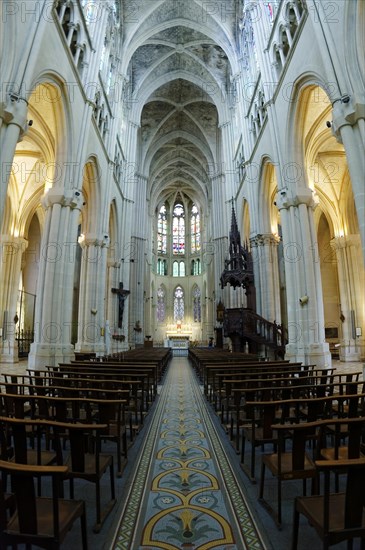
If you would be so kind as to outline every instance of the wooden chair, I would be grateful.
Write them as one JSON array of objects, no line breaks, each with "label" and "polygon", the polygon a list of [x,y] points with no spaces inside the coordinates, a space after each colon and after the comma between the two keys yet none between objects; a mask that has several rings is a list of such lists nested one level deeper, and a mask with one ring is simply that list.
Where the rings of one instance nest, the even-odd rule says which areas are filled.
[{"label": "wooden chair", "polygon": [[[275,446],[277,437],[273,430],[273,424],[281,422],[281,413],[278,412],[278,401],[262,403],[256,402],[247,402],[244,407],[248,419],[246,424],[242,426],[241,464],[242,469],[249,477],[252,482],[256,483],[255,473],[256,447],[260,446],[264,449],[265,444],[271,444]],[[250,469],[245,466],[245,446],[247,440],[251,445],[251,452]]]},{"label": "wooden chair", "polygon": [[[360,458],[364,453],[363,444],[365,437],[365,417],[360,417],[356,418],[337,418],[327,422],[323,422],[320,429],[319,437],[320,445],[317,456],[318,459],[333,460],[343,460]],[[339,489],[339,472],[335,471],[335,489],[337,493]],[[327,446],[329,436],[331,441],[331,446]]]},{"label": "wooden chair", "polygon": [[[316,481],[317,473],[314,462],[308,452],[307,447],[309,441],[317,439],[317,435],[318,422],[310,422],[287,425],[277,425],[273,426],[273,430],[278,432],[277,445],[277,452],[270,454],[262,455],[262,461],[259,496],[259,500],[274,518],[278,527],[281,528],[282,520],[282,482],[292,480],[303,480],[303,494],[306,495],[306,479],[312,479],[312,494],[317,490],[317,485]],[[264,497],[265,472],[267,467],[277,479],[277,514]],[[288,439],[288,433],[290,433],[291,443],[291,450],[286,451],[285,446]]]},{"label": "wooden chair", "polygon": [[[59,489],[63,479],[67,472],[67,466],[31,466],[4,461],[0,461],[0,471],[10,477],[14,500],[15,509],[9,518],[6,512],[6,503],[4,493],[0,490],[0,548],[6,548],[10,544],[14,549],[19,544],[25,544],[28,549],[32,545],[51,550],[59,549],[64,539],[76,520],[80,518],[81,523],[82,543],[83,550],[88,550],[85,510],[85,503],[81,500],[67,500],[59,498]],[[34,479],[46,476],[52,478],[52,498],[36,497]]]},{"label": "wooden chair", "polygon": [[[322,549],[326,550],[331,546],[348,540],[348,549],[352,550],[354,538],[361,538],[361,549],[365,550],[365,494],[363,490],[365,486],[365,458],[356,459],[319,461],[315,462],[317,470],[324,473],[324,494],[318,496],[296,497],[294,505],[294,511],[292,545],[292,550],[296,550],[298,545],[299,522],[300,514],[304,515],[317,532],[322,541]],[[334,470],[347,474],[345,492],[330,494],[330,473]]]},{"label": "wooden chair", "polygon": [[[69,443],[69,455],[65,462],[68,467],[67,477],[70,482],[70,498],[74,498],[74,479],[82,479],[95,484],[96,498],[96,522],[93,529],[95,533],[100,532],[103,524],[116,502],[115,493],[113,460],[113,456],[109,454],[100,453],[101,445],[100,438],[107,432],[108,426],[105,424],[83,424],[59,423],[53,422],[54,428],[59,431],[62,435],[67,431],[67,440]],[[101,491],[100,480],[109,468],[110,482],[110,500],[103,510],[101,510]],[[56,438],[54,439],[59,442],[59,447],[61,442]]]},{"label": "wooden chair", "polygon": [[[365,434],[365,417],[357,417],[355,418],[335,418],[321,423],[320,434],[320,440],[321,444],[318,459],[335,460],[339,460],[360,458]],[[327,445],[328,434],[330,434],[333,445],[329,448]]]},{"label": "wooden chair", "polygon": [[[27,428],[31,427],[34,432],[41,437],[45,432],[54,449],[51,452],[58,465],[68,465],[67,476],[70,483],[70,498],[74,498],[74,479],[82,479],[95,484],[96,498],[96,523],[94,527],[94,532],[99,532],[104,521],[116,502],[113,463],[113,455],[101,453],[101,435],[107,433],[108,425],[104,424],[62,422],[32,419],[17,419],[0,417],[0,423],[16,435],[14,442],[14,462],[26,464],[28,459],[27,438],[26,439]],[[101,508],[101,493],[100,480],[109,468],[110,478],[110,487],[111,499],[102,512]],[[41,461],[43,451],[39,445],[35,450],[36,464],[46,465]],[[66,451],[63,450],[65,440],[67,445]]]},{"label": "wooden chair", "polygon": [[127,462],[127,456],[128,450],[125,411],[124,407],[127,401],[118,399],[90,399],[85,401],[86,416],[85,421],[92,423],[102,424],[107,426],[106,430],[100,434],[100,439],[104,441],[111,441],[117,444],[117,475],[120,477]]},{"label": "wooden chair", "polygon": [[[1,459],[31,466],[48,466],[61,463],[55,451],[47,448],[46,439],[47,435],[41,426],[35,426],[30,419],[0,417]],[[41,495],[41,476],[38,479],[38,495]],[[3,478],[4,484],[6,477],[4,473]],[[30,445],[28,441],[30,437]]]}]

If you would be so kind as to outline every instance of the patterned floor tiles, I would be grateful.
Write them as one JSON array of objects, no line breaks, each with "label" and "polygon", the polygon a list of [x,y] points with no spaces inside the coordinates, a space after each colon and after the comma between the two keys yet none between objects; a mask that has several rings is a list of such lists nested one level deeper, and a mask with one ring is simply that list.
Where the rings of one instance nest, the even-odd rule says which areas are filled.
[{"label": "patterned floor tiles", "polygon": [[114,550],[178,550],[182,549],[201,550],[255,550],[265,548],[257,529],[209,415],[199,386],[186,358],[175,357],[171,363],[145,443],[113,546]]}]

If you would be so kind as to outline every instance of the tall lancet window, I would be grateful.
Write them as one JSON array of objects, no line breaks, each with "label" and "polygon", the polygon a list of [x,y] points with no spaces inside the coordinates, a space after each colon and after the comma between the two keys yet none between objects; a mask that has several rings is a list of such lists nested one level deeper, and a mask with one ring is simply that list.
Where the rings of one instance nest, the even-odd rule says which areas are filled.
[{"label": "tall lancet window", "polygon": [[244,70],[246,71],[245,80],[249,82],[255,83],[256,81],[259,70],[257,54],[251,13],[253,10],[253,17],[258,17],[257,7],[252,4],[247,4],[247,7],[244,11],[242,20],[240,24],[240,28],[242,32],[241,38],[242,50],[242,61]]},{"label": "tall lancet window", "polygon": [[277,6],[278,2],[275,2],[271,1],[269,2],[265,2],[265,11],[270,24],[271,26],[273,22],[276,14]]},{"label": "tall lancet window", "polygon": [[158,236],[157,250],[158,254],[167,254],[167,214],[166,207],[164,204],[160,209],[158,217],[158,233],[157,238]]},{"label": "tall lancet window", "polygon": [[194,254],[200,252],[201,247],[200,228],[200,216],[199,211],[196,205],[194,203],[191,210],[191,253]]},{"label": "tall lancet window", "polygon": [[185,217],[184,208],[181,203],[176,203],[173,212],[173,222],[172,226],[173,240],[173,255],[181,255],[185,253]]},{"label": "tall lancet window", "polygon": [[198,286],[193,287],[193,314],[194,322],[201,322],[201,292]]},{"label": "tall lancet window", "polygon": [[176,322],[183,321],[184,317],[184,292],[181,286],[177,286],[174,292],[174,321]]},{"label": "tall lancet window", "polygon": [[157,318],[158,322],[164,322],[165,318],[165,311],[166,307],[165,300],[165,292],[164,287],[160,286],[157,291]]}]

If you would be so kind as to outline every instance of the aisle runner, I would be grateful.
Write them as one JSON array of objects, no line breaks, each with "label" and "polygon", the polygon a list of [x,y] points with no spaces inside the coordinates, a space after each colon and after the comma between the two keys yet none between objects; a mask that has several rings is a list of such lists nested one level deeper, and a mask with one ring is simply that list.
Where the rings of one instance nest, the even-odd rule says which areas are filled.
[{"label": "aisle runner", "polygon": [[174,358],[171,363],[155,414],[147,436],[146,441],[114,544],[114,549],[148,550],[163,549],[226,550],[263,549],[264,547],[222,446],[207,411],[202,394],[186,358]]}]

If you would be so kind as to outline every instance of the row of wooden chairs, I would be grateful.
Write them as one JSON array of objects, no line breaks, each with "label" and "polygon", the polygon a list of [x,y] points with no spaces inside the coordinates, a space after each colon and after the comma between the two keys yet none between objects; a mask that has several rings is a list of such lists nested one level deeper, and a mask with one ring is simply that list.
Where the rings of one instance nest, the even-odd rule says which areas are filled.
[{"label": "row of wooden chairs", "polygon": [[[43,547],[56,548],[62,542],[75,519],[81,517],[82,535],[82,547],[87,549],[87,540],[85,506],[83,501],[75,501],[74,496],[80,499],[80,487],[74,487],[74,480],[81,479],[95,484],[95,505],[96,515],[94,532],[99,532],[107,516],[115,504],[114,458],[115,453],[103,444],[106,440],[115,442],[117,447],[118,475],[122,473],[127,457],[127,430],[129,426],[131,442],[143,424],[144,417],[157,394],[157,386],[165,369],[170,350],[164,350],[150,362],[139,360],[135,369],[131,359],[120,366],[115,357],[112,361],[63,365],[34,372],[19,377],[14,375],[4,376],[4,382],[0,382],[0,427],[1,447],[0,466],[1,474],[0,495],[1,545],[24,543],[28,545],[41,543]],[[28,506],[42,514],[31,514],[28,520],[24,519],[23,494],[19,487],[22,478],[29,489]],[[51,477],[54,491],[53,498],[46,500],[42,493],[41,478],[45,475]],[[102,494],[100,479],[109,471],[110,481],[110,495],[108,503]],[[38,496],[29,488],[33,483],[28,476],[38,479]],[[69,500],[64,498],[63,483],[67,479],[69,483]]]},{"label": "row of wooden chairs", "polygon": [[[249,383],[245,385],[242,381],[238,382],[238,387],[232,387],[226,399],[222,401],[221,408],[219,412],[222,422],[230,432],[231,440],[235,439],[237,451],[239,444],[239,433],[241,426],[248,417],[247,402],[263,403],[278,402],[292,402],[303,403],[303,399],[310,400],[316,398],[323,398],[333,396],[341,396],[349,394],[357,394],[365,392],[365,383],[356,381],[342,381],[330,383],[303,384],[301,379],[297,381],[293,380],[291,384],[277,385],[268,385],[269,381],[261,381],[262,385],[254,386]],[[339,404],[331,403],[332,411],[321,410],[321,405],[318,405],[318,414],[324,414],[327,416],[336,412],[339,414],[346,412],[348,405],[346,400],[340,400]],[[316,402],[313,402],[313,412],[314,408]]]},{"label": "row of wooden chairs", "polygon": [[[57,496],[64,497],[63,480],[69,480],[69,496],[72,502],[74,498],[74,479],[80,479],[95,484],[95,498],[96,520],[94,527],[94,532],[99,532],[106,518],[116,502],[115,493],[113,455],[101,453],[101,440],[108,426],[101,424],[95,424],[64,422],[58,422],[46,420],[24,419],[0,417],[1,456],[2,488],[3,493],[9,492],[7,474],[21,476],[21,471],[34,475],[40,478],[43,473],[62,473],[62,478],[58,480]],[[9,535],[17,522],[21,532],[27,528],[21,524],[23,511],[23,492],[19,490],[19,485],[10,485],[10,492],[16,500],[17,520],[13,519],[3,531]],[[101,479],[108,470],[110,479],[110,498],[106,506],[102,510],[101,503]],[[50,519],[50,514],[55,512],[55,502],[49,510],[45,509],[41,517],[45,521]],[[34,449],[29,447],[28,437],[35,438]],[[53,466],[62,467],[62,470],[52,470]],[[38,496],[41,496],[41,488],[38,484]],[[34,491],[28,491],[35,499]],[[23,513],[31,514],[29,509]],[[59,514],[59,519],[64,519]]]},{"label": "row of wooden chairs", "polygon": [[[306,495],[306,479],[312,479],[312,494],[318,494],[319,488],[319,482],[318,473],[315,466],[315,460],[337,460],[358,459],[362,457],[362,448],[365,431],[365,416],[355,418],[336,418],[320,420],[313,422],[301,422],[289,425],[281,424],[272,426],[275,436],[276,447],[273,452],[262,454],[260,483],[259,490],[259,500],[272,515],[280,528],[282,523],[282,482],[296,480],[303,480],[303,494]],[[277,480],[277,511],[274,510],[264,498],[265,475],[267,469]],[[338,492],[338,477],[335,484]],[[332,441],[328,447],[329,435]]]}]

